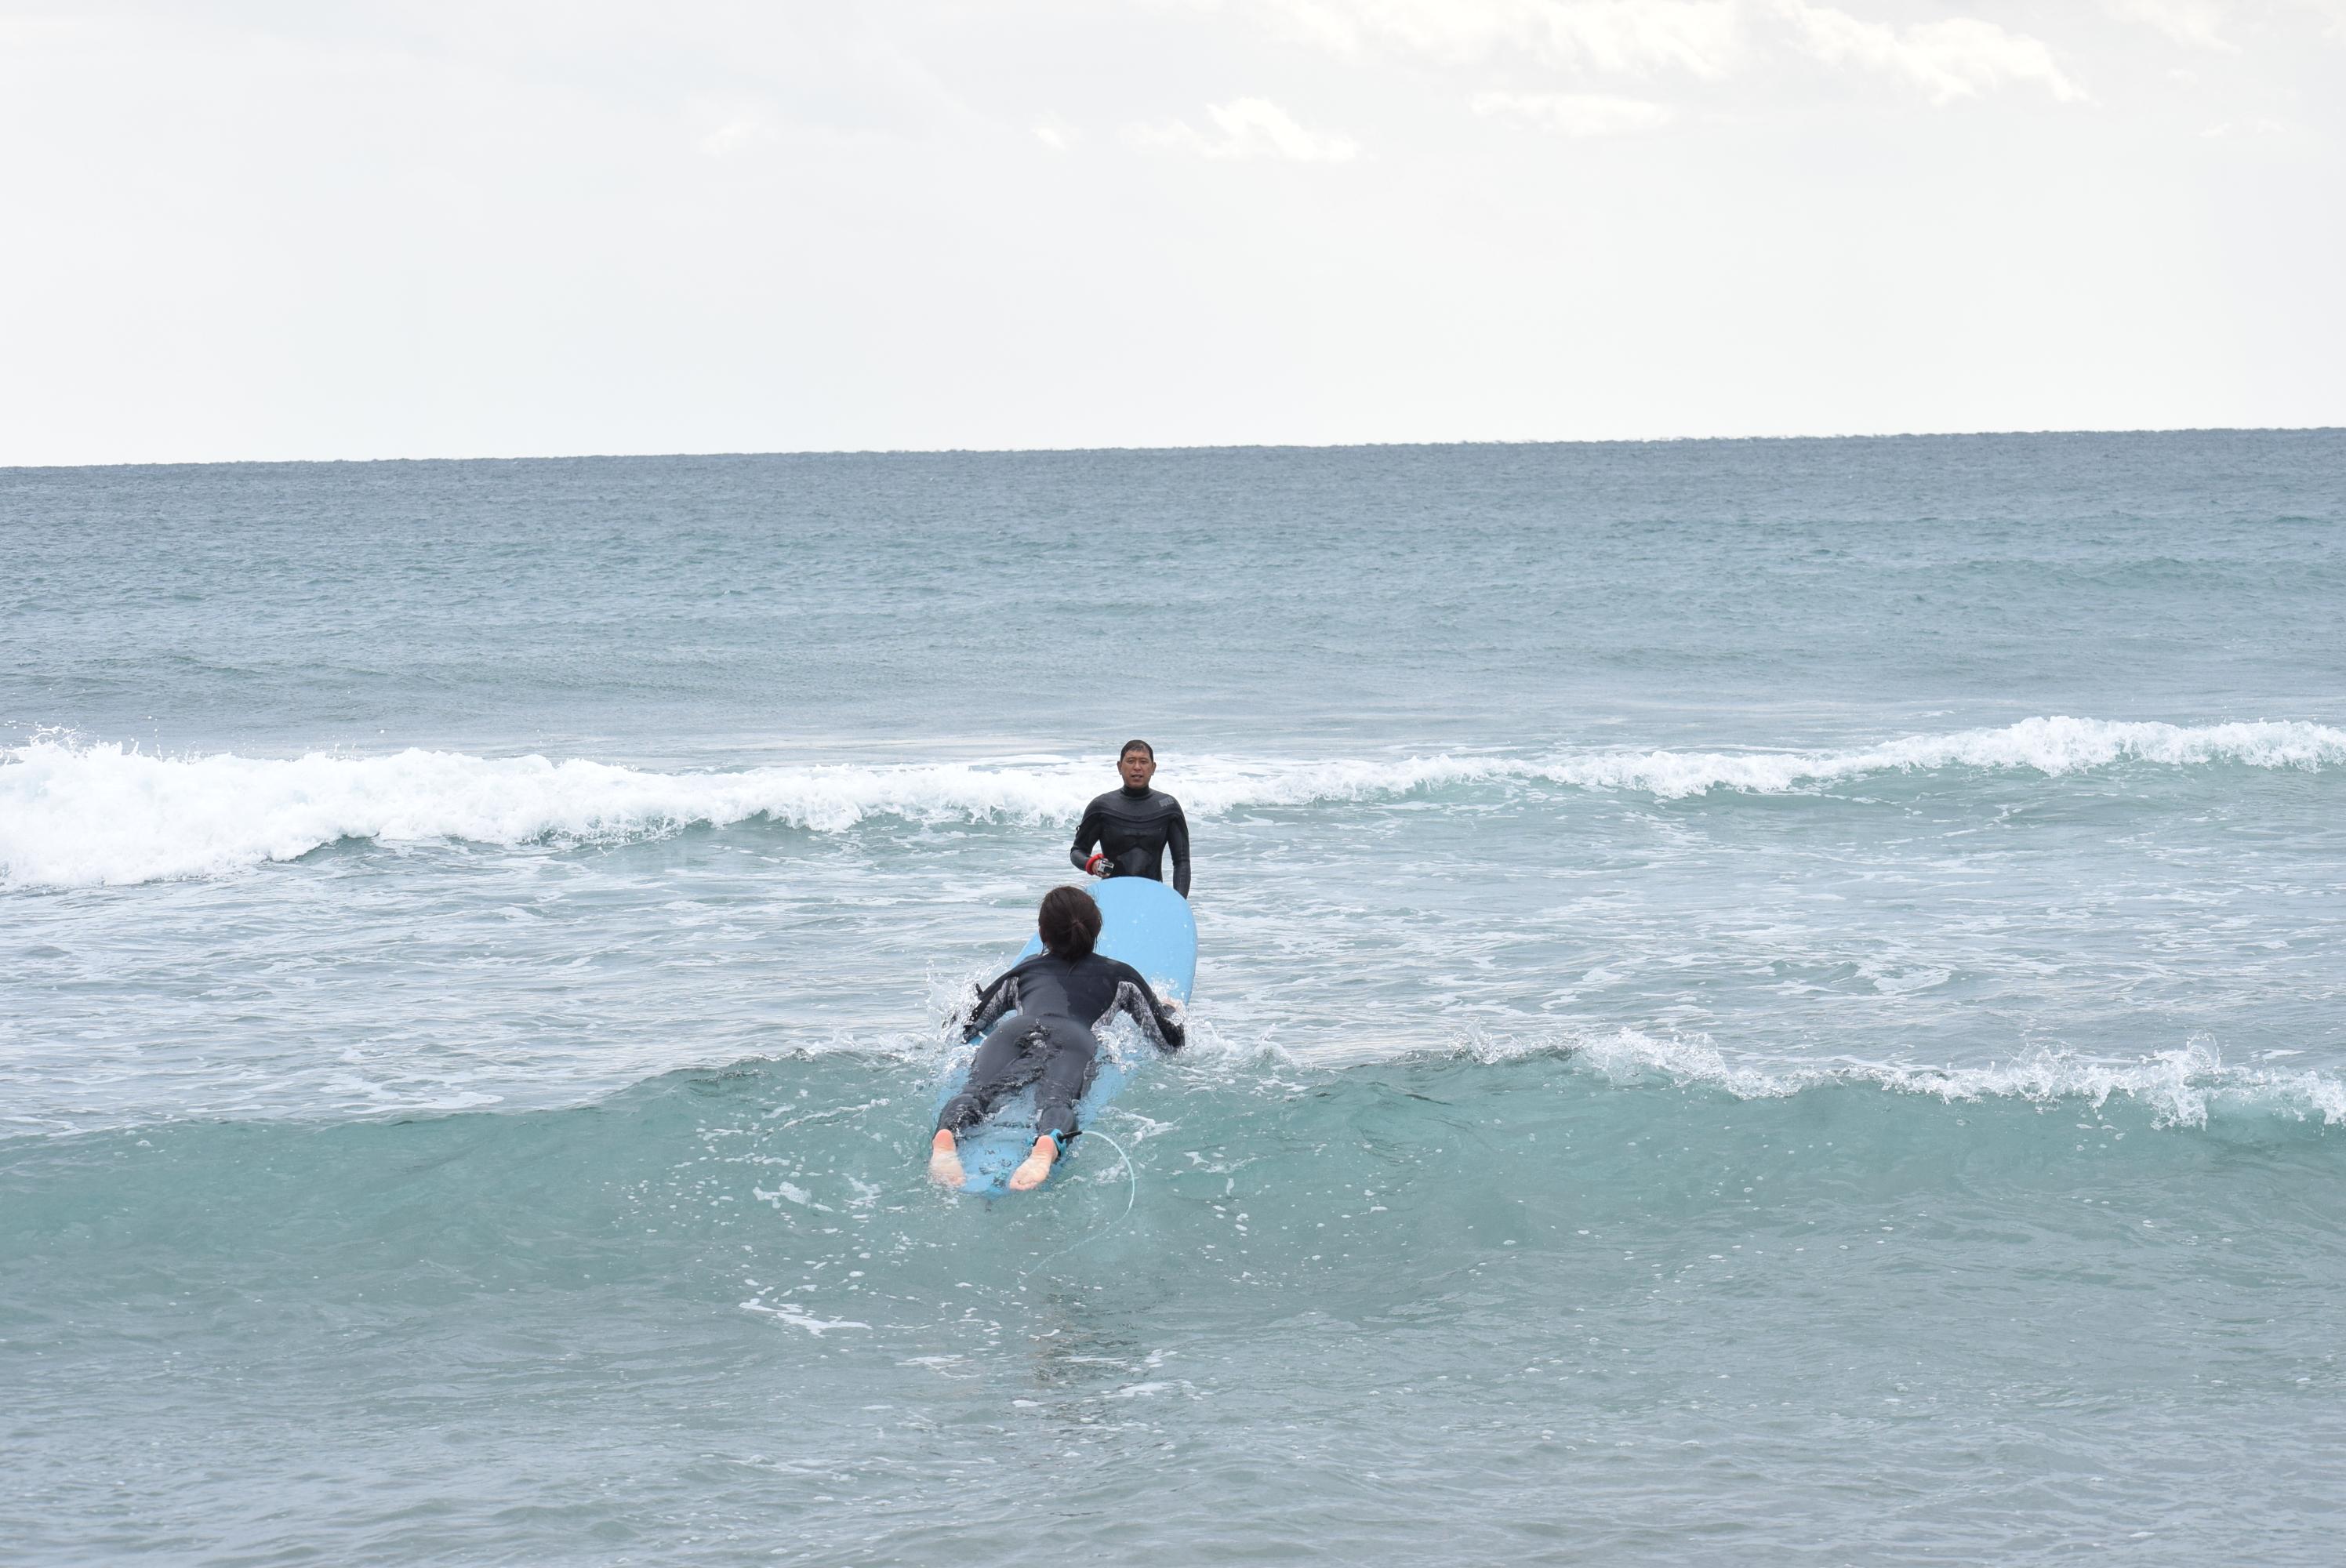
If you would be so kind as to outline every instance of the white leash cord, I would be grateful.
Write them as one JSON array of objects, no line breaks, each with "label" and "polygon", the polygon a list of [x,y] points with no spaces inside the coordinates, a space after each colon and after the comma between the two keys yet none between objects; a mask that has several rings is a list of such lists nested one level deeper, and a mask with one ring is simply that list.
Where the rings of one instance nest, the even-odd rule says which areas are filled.
[{"label": "white leash cord", "polygon": [[1019,1275],[1021,1289],[1027,1276],[1046,1264],[1059,1258],[1114,1232],[1128,1219],[1137,1204],[1137,1172],[1128,1154],[1120,1143],[1105,1134],[1093,1129],[1085,1129],[1083,1135],[1099,1138],[1117,1150],[1127,1176],[1128,1192],[1127,1207],[1116,1221],[1036,1261]]}]

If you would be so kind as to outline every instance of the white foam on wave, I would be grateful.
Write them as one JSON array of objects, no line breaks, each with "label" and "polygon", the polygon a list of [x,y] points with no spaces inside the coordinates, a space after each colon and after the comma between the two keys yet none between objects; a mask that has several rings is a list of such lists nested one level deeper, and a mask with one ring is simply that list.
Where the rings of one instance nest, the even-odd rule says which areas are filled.
[{"label": "white foam on wave", "polygon": [[[46,738],[0,750],[0,886],[67,888],[225,873],[296,857],[346,838],[393,844],[454,840],[502,844],[621,840],[759,818],[814,831],[841,831],[876,816],[915,821],[1069,825],[1103,782],[1096,762],[1022,758],[990,763],[791,766],[671,774],[582,759],[496,759],[416,748],[382,757],[314,753],[293,759],[252,759],[228,753],[178,757]],[[1640,792],[1668,800],[1714,792],[1788,793],[1881,773],[1962,769],[2068,774],[2128,761],[2178,768],[2218,763],[2308,770],[2346,762],[2346,730],[2302,721],[2262,721],[2195,727],[2057,718],[1837,750],[1773,751],[1576,750],[1533,758],[1472,754],[1319,760],[1184,759],[1178,791],[1194,815],[1394,798],[1441,788],[1514,783]]]},{"label": "white foam on wave", "polygon": [[2097,1109],[2116,1098],[2147,1107],[2157,1126],[2206,1127],[2212,1113],[2239,1109],[2346,1126],[2346,1079],[2323,1071],[2226,1065],[2212,1041],[2198,1037],[2182,1047],[2123,1063],[2050,1050],[1974,1067],[1927,1067],[1891,1064],[1783,1064],[1733,1061],[1705,1038],[1654,1035],[1625,1028],[1522,1041],[1477,1038],[1464,1044],[1469,1054],[1489,1063],[1537,1054],[1566,1054],[1583,1070],[1621,1085],[1658,1080],[1677,1085],[1717,1088],[1742,1100],[1786,1098],[1823,1085],[1851,1084],[1959,1103],[2008,1099],[2038,1104],[2077,1103]]},{"label": "white foam on wave", "polygon": [[38,741],[0,753],[0,885],[70,888],[217,874],[296,857],[346,838],[394,844],[452,840],[513,845],[546,840],[587,842],[651,836],[696,824],[724,825],[757,817],[814,830],[841,830],[875,814],[933,821],[1055,820],[1098,771],[933,766],[769,768],[730,772],[663,773],[581,759],[494,759],[415,748],[379,758],[316,753],[291,759],[249,759],[228,753],[175,759],[110,746]]},{"label": "white foam on wave", "polygon": [[2225,763],[2265,769],[2316,769],[2346,762],[2346,729],[2304,721],[2251,721],[2193,727],[2054,716],[2026,719],[2006,727],[1911,737],[1861,748],[1804,750],[1586,750],[1533,758],[1438,756],[1392,760],[1298,764],[1209,781],[1202,799],[1226,783],[1229,806],[1295,804],[1392,796],[1449,785],[1515,780],[1539,781],[1586,789],[1635,791],[1670,800],[1719,791],[1765,794],[1790,793],[1872,775],[1957,769],[2033,772],[2054,778],[2131,762],[2178,768]]}]

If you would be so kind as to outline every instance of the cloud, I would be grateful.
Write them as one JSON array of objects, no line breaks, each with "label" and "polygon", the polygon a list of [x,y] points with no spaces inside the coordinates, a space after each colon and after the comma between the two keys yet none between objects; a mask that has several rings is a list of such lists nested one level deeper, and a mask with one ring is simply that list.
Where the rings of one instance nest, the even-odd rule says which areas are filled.
[{"label": "cloud", "polygon": [[762,103],[749,100],[695,98],[688,104],[688,112],[700,134],[695,145],[705,157],[723,158],[780,139],[780,127],[771,109]]},{"label": "cloud", "polygon": [[1232,9],[1255,14],[1296,37],[1347,54],[1375,46],[1459,62],[1528,55],[1543,62],[1605,74],[1640,75],[1670,68],[1713,79],[1729,74],[1739,52],[1739,0],[1241,0]]},{"label": "cloud", "polygon": [[1941,105],[2013,83],[2041,84],[2059,102],[2090,102],[2088,95],[2061,71],[2045,44],[1981,19],[1960,17],[1896,29],[1887,25],[1863,21],[1834,7],[1807,5],[1804,0],[1781,0],[1780,12],[1793,26],[1795,46],[1825,64],[1854,66],[1906,80]]},{"label": "cloud", "polygon": [[2104,0],[2112,15],[2151,27],[2179,43],[2235,54],[2238,48],[2220,36],[2218,29],[2225,17],[2224,8],[2214,0]]},{"label": "cloud", "polygon": [[1032,133],[1042,144],[1055,152],[1070,152],[1083,137],[1078,128],[1049,117],[1030,126]]},{"label": "cloud", "polygon": [[1306,128],[1276,105],[1260,97],[1246,97],[1207,107],[1217,134],[1206,134],[1178,119],[1159,126],[1129,127],[1127,137],[1138,145],[1175,148],[1214,159],[1274,158],[1300,162],[1345,162],[1357,156],[1358,144],[1347,137]]},{"label": "cloud", "polygon": [[1666,105],[1629,98],[1600,95],[1487,92],[1477,95],[1471,102],[1475,114],[1484,117],[1507,117],[1524,119],[1550,131],[1575,137],[1609,137],[1658,129],[1675,119],[1675,111]]},{"label": "cloud", "polygon": [[2222,122],[2208,126],[2200,133],[2207,139],[2226,139],[2244,136],[2262,137],[2285,135],[2288,127],[2280,122],[2270,117],[2260,117],[2246,123]]},{"label": "cloud", "polygon": [[[2039,86],[2061,102],[2091,101],[2041,41],[1983,19],[1957,16],[1898,27],[1807,0],[1190,0],[1193,5],[1244,15],[1307,43],[1343,55],[1380,48],[1454,66],[1495,64],[1519,70],[1526,64],[1585,76],[1641,77],[1674,71],[1711,82],[1747,74],[1770,51],[1783,46],[1828,65],[1883,74],[1919,87],[1933,103],[1944,104],[2013,84]],[[2217,34],[2220,0],[2105,0],[2122,15],[2210,47],[2229,48]],[[2346,0],[2301,0],[2307,4],[2346,6]]]},{"label": "cloud", "polygon": [[2324,19],[2326,35],[2333,38],[2346,40],[2346,0],[2297,0],[2296,9],[2310,11]]}]

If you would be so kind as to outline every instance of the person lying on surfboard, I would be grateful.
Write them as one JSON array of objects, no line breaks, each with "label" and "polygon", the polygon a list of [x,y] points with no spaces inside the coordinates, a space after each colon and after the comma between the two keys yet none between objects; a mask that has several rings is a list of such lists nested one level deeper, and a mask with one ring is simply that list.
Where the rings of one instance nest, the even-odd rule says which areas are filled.
[{"label": "person lying on surfboard", "polygon": [[1075,1135],[1075,1106],[1091,1080],[1099,1047],[1095,1032],[1117,1012],[1128,1013],[1155,1044],[1169,1053],[1184,1044],[1184,1030],[1177,1013],[1158,998],[1137,969],[1093,951],[1102,925],[1099,908],[1085,891],[1063,885],[1044,896],[1037,922],[1044,952],[1021,962],[984,987],[961,1023],[965,1043],[1001,1021],[975,1054],[964,1086],[944,1105],[933,1140],[928,1172],[940,1184],[958,1187],[964,1178],[955,1134],[981,1120],[1003,1097],[1029,1082],[1036,1083],[1037,1135],[1031,1152],[1008,1180],[1011,1191],[1029,1191],[1046,1180],[1065,1143]]},{"label": "person lying on surfboard", "polygon": [[1157,766],[1150,743],[1135,738],[1125,743],[1117,762],[1124,787],[1098,796],[1088,805],[1079,823],[1069,858],[1076,867],[1096,876],[1143,876],[1164,881],[1162,860],[1168,849],[1173,861],[1172,887],[1186,899],[1190,888],[1189,837],[1184,812],[1175,798],[1149,788]]}]

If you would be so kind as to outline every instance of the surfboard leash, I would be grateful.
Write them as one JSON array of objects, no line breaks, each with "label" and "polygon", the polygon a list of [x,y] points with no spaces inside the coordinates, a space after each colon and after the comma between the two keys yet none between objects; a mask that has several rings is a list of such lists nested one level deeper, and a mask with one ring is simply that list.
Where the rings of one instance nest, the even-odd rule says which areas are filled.
[{"label": "surfboard leash", "polygon": [[1127,1151],[1121,1144],[1107,1135],[1094,1128],[1085,1128],[1082,1135],[1098,1137],[1116,1149],[1124,1166],[1128,1181],[1127,1206],[1117,1220],[1053,1253],[1036,1260],[1020,1272],[1019,1282],[1023,1290],[1026,1278],[1045,1265],[1104,1237],[1119,1228],[1128,1220],[1137,1204],[1137,1170]]}]

